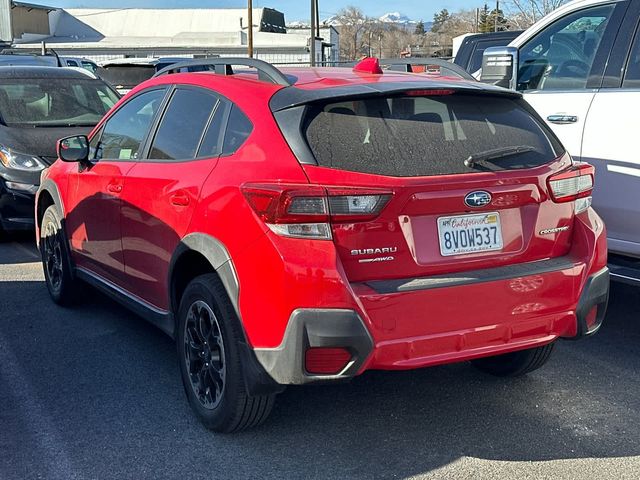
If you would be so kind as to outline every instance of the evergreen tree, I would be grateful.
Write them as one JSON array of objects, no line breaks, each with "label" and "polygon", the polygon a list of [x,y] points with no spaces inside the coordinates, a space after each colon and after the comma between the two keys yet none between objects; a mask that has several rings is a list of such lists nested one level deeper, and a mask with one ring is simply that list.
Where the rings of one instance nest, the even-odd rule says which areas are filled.
[{"label": "evergreen tree", "polygon": [[431,31],[436,33],[439,32],[443,25],[450,19],[450,15],[447,9],[444,9],[434,15],[434,19],[433,24]]},{"label": "evergreen tree", "polygon": [[425,26],[423,21],[421,19],[416,25],[414,34],[416,35],[420,35],[421,36],[425,34]]},{"label": "evergreen tree", "polygon": [[504,12],[500,9],[493,9],[489,15],[489,21],[491,25],[491,31],[504,31],[508,30],[508,21],[505,17]]},{"label": "evergreen tree", "polygon": [[483,7],[480,12],[478,30],[481,33],[486,33],[494,31],[493,19],[490,16],[489,6],[485,3]]}]

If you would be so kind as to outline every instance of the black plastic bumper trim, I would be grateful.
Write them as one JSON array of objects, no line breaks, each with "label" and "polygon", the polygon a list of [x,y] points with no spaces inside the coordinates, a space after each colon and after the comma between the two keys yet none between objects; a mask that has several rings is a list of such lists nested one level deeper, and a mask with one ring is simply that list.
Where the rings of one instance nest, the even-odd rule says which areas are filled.
[{"label": "black plastic bumper trim", "polygon": [[458,273],[423,277],[378,281],[371,281],[364,283],[380,294],[390,294],[466,285],[503,280],[546,273],[573,268],[577,263],[568,256],[539,261],[523,263],[501,267],[462,272]]},{"label": "black plastic bumper trim", "polygon": [[[570,338],[573,340],[579,339],[593,335],[600,329],[605,318],[608,304],[610,285],[610,276],[608,267],[604,267],[603,269],[589,277],[582,293],[576,310],[577,324],[577,336]],[[591,328],[587,325],[586,318],[589,313],[596,305],[598,307],[595,324]]]},{"label": "black plastic bumper trim", "polygon": [[[314,383],[332,382],[349,379],[356,375],[374,348],[373,340],[359,315],[354,310],[330,309],[298,309],[291,316],[282,342],[279,347],[271,349],[254,349],[257,360],[274,381],[282,385],[296,385]],[[306,373],[304,366],[304,358],[306,350],[312,347],[345,347],[351,352],[352,358],[343,371],[335,375],[318,375]]]}]

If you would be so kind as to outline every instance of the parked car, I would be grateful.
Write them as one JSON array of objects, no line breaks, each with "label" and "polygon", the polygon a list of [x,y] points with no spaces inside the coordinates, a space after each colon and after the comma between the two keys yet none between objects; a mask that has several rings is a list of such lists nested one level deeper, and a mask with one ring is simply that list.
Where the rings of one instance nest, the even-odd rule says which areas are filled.
[{"label": "parked car", "polygon": [[61,56],[60,59],[64,66],[72,67],[83,68],[95,74],[98,69],[98,65],[94,62],[88,59],[80,57],[75,57]]},{"label": "parked car", "polygon": [[[124,58],[109,60],[101,62],[96,74],[101,78],[112,85],[119,93],[124,95],[137,85],[151,78],[159,71],[170,65],[180,62],[188,61],[190,59],[178,57],[162,57],[160,58]],[[198,69],[209,68],[200,66],[201,67],[192,67]]]},{"label": "parked car", "polygon": [[8,50],[3,50],[0,54],[0,66],[24,66],[28,65],[32,66],[53,67],[62,66],[58,58],[54,55],[41,55],[29,53],[25,53]]},{"label": "parked car", "polygon": [[27,66],[0,67],[0,231],[34,229],[34,197],[39,184],[41,171],[56,159],[56,142],[59,138],[75,134],[88,133],[117,101],[119,97],[110,87],[90,73],[67,68]]},{"label": "parked car", "polygon": [[474,76],[479,76],[482,66],[483,54],[486,49],[491,47],[506,46],[512,41],[520,35],[523,31],[519,30],[517,31],[506,31],[476,34],[465,37],[462,42],[456,54],[453,62]]},{"label": "parked car", "polygon": [[482,80],[518,90],[546,121],[558,136],[574,159],[587,161],[595,166],[598,181],[593,193],[594,206],[607,225],[609,247],[612,257],[612,274],[614,278],[640,284],[640,207],[636,193],[640,190],[640,159],[635,141],[637,120],[636,113],[640,108],[640,37],[638,33],[640,13],[640,0],[613,1],[579,0],[563,6],[534,25],[505,48],[486,51]]},{"label": "parked car", "polygon": [[[253,59],[218,59],[202,63],[226,74],[169,72],[195,65],[190,62],[169,67],[130,92],[89,135],[66,138],[59,142],[59,160],[46,170],[37,197],[38,239],[48,289],[54,302],[67,305],[79,296],[76,281],[85,281],[110,295],[176,338],[181,376],[189,403],[207,428],[228,433],[262,423],[273,406],[274,396],[287,385],[341,382],[370,369],[401,370],[469,360],[486,373],[515,377],[539,368],[547,361],[558,338],[583,338],[597,332],[604,317],[609,289],[604,224],[590,207],[593,167],[570,159],[558,139],[519,94],[472,81],[381,70],[376,59],[368,59],[354,68],[280,69]],[[235,69],[239,66],[256,68],[257,74]]]}]

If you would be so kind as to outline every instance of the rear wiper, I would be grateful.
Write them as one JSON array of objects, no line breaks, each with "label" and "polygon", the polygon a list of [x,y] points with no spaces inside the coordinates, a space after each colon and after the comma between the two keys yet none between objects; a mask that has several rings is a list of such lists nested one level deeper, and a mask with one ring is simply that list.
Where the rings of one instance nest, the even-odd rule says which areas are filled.
[{"label": "rear wiper", "polygon": [[528,145],[520,145],[518,146],[512,146],[495,149],[482,152],[469,156],[464,162],[465,166],[472,168],[474,167],[476,163],[482,162],[520,154],[536,150],[536,148]]}]

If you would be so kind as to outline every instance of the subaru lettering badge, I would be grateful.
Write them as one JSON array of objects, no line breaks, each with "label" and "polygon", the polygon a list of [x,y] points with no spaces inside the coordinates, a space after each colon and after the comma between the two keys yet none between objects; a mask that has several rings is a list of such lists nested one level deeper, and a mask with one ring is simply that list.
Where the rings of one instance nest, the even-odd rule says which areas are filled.
[{"label": "subaru lettering badge", "polygon": [[466,195],[464,201],[465,205],[469,207],[473,207],[477,208],[485,206],[491,203],[492,198],[491,194],[485,191],[475,191]]}]

